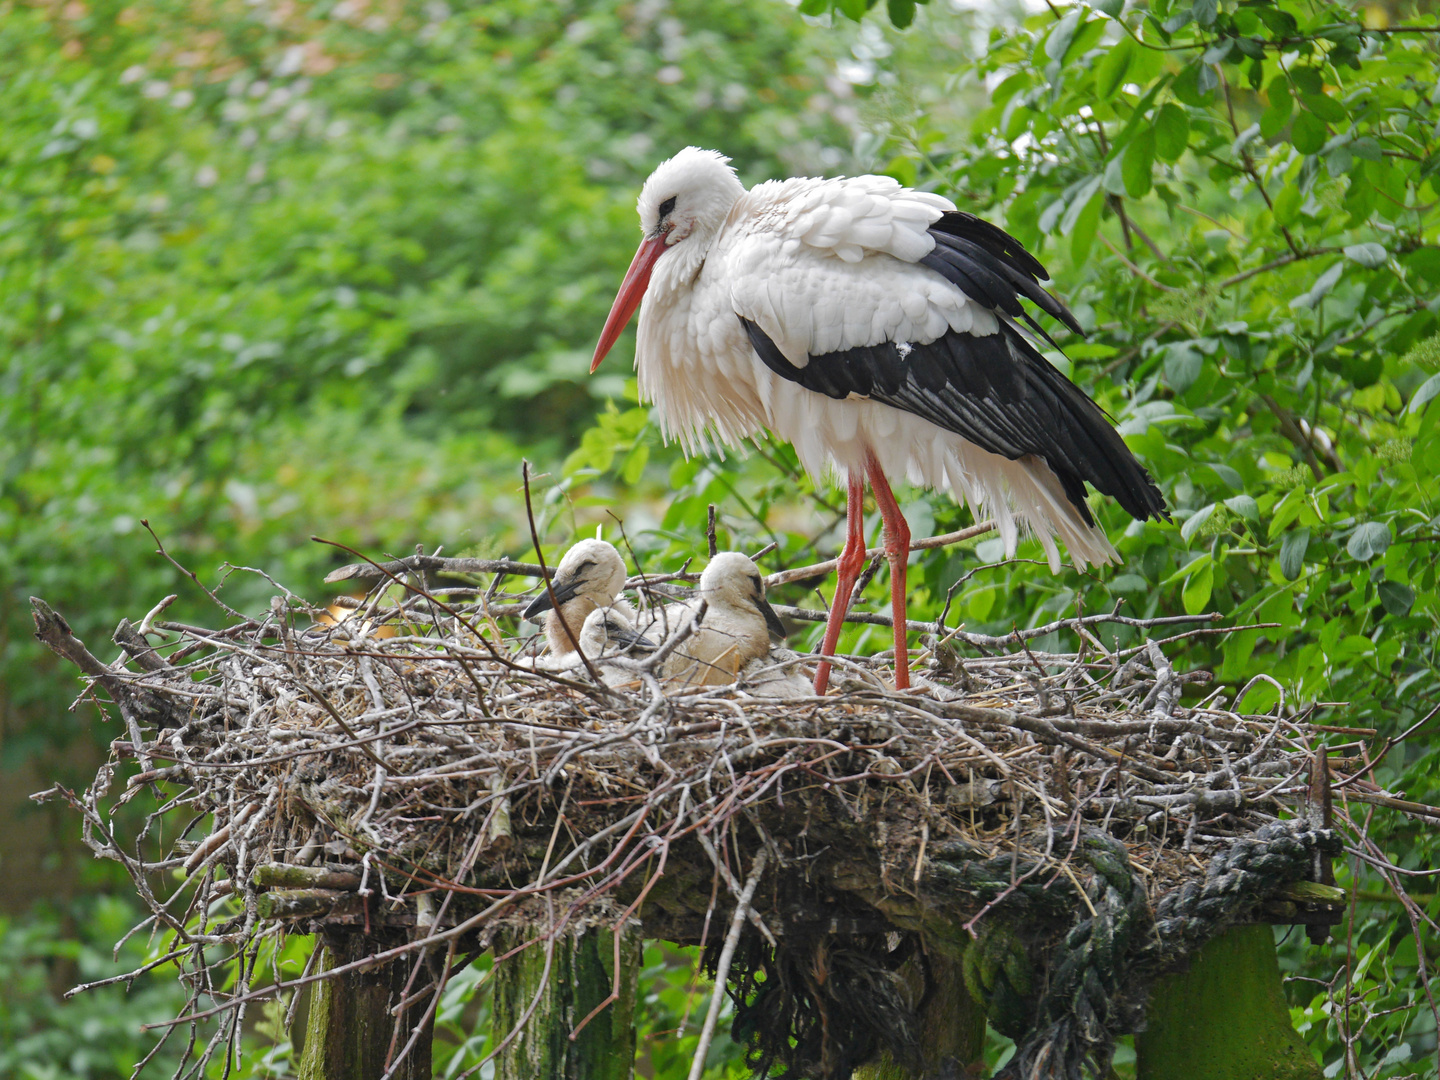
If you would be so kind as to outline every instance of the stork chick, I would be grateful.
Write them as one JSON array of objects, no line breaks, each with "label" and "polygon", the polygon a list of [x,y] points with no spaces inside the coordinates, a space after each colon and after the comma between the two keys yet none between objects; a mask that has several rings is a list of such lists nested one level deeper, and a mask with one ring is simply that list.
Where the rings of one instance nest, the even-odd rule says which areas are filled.
[{"label": "stork chick", "polygon": [[665,672],[667,678],[686,685],[724,685],[732,683],[745,665],[768,654],[771,635],[783,641],[785,634],[783,624],[766,600],[760,571],[752,560],[739,552],[723,552],[712,558],[700,578],[698,594],[708,604],[699,630],[683,642],[666,663]]},{"label": "stork chick", "polygon": [[572,546],[559,563],[549,589],[542,591],[522,612],[524,618],[531,621],[544,612],[544,630],[550,653],[559,661],[573,655],[586,619],[598,608],[618,608],[629,619],[631,612],[627,602],[617,599],[627,577],[626,566],[613,545],[600,539],[584,539]]},{"label": "stork chick", "polygon": [[580,651],[591,660],[623,656],[637,660],[655,651],[657,644],[636,631],[628,614],[616,607],[601,607],[591,612],[586,618],[579,636]]}]

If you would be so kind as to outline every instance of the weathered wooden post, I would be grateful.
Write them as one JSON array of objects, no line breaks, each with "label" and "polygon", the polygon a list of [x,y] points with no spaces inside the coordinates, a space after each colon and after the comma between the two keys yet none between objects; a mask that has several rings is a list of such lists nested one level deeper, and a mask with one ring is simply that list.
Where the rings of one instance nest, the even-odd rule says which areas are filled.
[{"label": "weathered wooden post", "polygon": [[546,976],[546,943],[543,939],[504,960],[497,959],[534,936],[520,929],[497,935],[492,1039],[497,1046],[521,1023],[523,1027],[498,1056],[496,1080],[632,1080],[636,1050],[635,1011],[643,941],[642,923],[630,918],[619,931],[619,968],[617,973],[615,928],[602,920],[563,929],[551,942],[550,970]]},{"label": "weathered wooden post", "polygon": [[[414,958],[410,956],[328,978],[313,984],[299,1071],[300,1080],[357,1080],[384,1076],[397,1020],[391,1011],[402,1000]],[[318,970],[323,973],[365,957],[380,949],[373,937],[343,930],[322,932],[316,946],[322,950]],[[431,1080],[431,1026],[429,1022],[391,1080]],[[411,1026],[423,1016],[430,1000],[422,993],[400,1015],[400,1037],[394,1041],[396,1055],[406,1044]],[[412,997],[424,986],[422,975],[411,988]]]},{"label": "weathered wooden post", "polygon": [[1321,1080],[1322,1070],[1293,1026],[1282,991],[1272,928],[1267,924],[1236,926],[1205,945],[1192,958],[1189,970],[1160,977],[1153,990],[1147,1011],[1147,1026],[1136,1038],[1138,1080]]}]

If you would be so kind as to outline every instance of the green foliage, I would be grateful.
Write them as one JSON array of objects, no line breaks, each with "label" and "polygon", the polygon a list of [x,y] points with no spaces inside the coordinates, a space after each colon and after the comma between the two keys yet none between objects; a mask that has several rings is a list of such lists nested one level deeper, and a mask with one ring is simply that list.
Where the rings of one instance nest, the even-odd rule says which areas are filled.
[{"label": "green foliage", "polygon": [[76,907],[69,926],[54,912],[41,909],[22,921],[0,918],[0,1075],[21,1080],[96,1080],[128,1077],[137,1055],[148,1050],[155,1037],[138,1039],[140,1024],[174,1013],[185,997],[177,983],[147,980],[130,995],[122,986],[109,987],[63,1004],[58,995],[71,984],[115,975],[145,962],[145,942],[133,939],[122,951],[119,964],[109,956],[111,946],[131,926],[134,907],[115,900],[99,900]]},{"label": "green foliage", "polygon": [[[62,710],[76,684],[37,659],[23,597],[39,592],[65,611],[97,652],[116,621],[178,591],[177,617],[198,617],[193,587],[153,554],[141,517],[210,582],[224,558],[308,587],[334,556],[306,541],[313,532],[382,551],[428,542],[521,550],[514,464],[523,451],[539,463],[548,541],[620,515],[643,564],[672,566],[701,552],[707,504],[720,508],[720,544],[752,550],[775,541],[768,569],[833,555],[843,514],[832,493],[804,478],[787,446],[693,462],[664,447],[621,376],[585,378],[585,360],[634,240],[634,190],[658,158],[689,142],[724,148],[750,179],[840,166],[838,121],[855,115],[825,80],[848,26],[808,30],[779,3],[542,5],[504,0],[449,11],[439,4],[285,6],[98,1],[86,5],[0,6],[0,431],[0,700],[9,760],[66,744],[88,723]],[[1126,561],[1106,573],[1049,575],[1032,544],[1007,563],[993,538],[915,557],[911,616],[948,616],[985,633],[1121,603],[1138,615],[1214,611],[1254,629],[1184,645],[1183,664],[1216,670],[1226,700],[1252,708],[1328,703],[1326,722],[1400,734],[1440,700],[1436,647],[1440,448],[1440,144],[1434,19],[1295,0],[1099,0],[1006,21],[892,0],[859,28],[850,63],[883,89],[863,102],[865,167],[940,191],[1003,225],[1044,258],[1088,333],[1055,359],[1108,409],[1163,488],[1176,521],[1135,525],[1104,499],[1094,509]],[[1417,941],[1371,865],[1340,867],[1359,907],[1349,938],[1320,950],[1286,944],[1294,1015],[1333,1075],[1434,1075],[1435,1025],[1420,972],[1437,970],[1433,939]],[[0,1074],[108,1076],[135,1057],[135,1021],[174,1013],[161,980],[114,1004],[56,1003],[51,988],[100,955],[44,916],[0,933]],[[436,1071],[455,1076],[485,1055],[478,966],[442,1002]],[[1425,728],[1377,761],[1373,781],[1417,800],[1440,802],[1440,754]],[[687,970],[647,951],[654,1032],[677,1026],[690,1007]],[[1376,853],[1413,872],[1440,864],[1436,836],[1374,817]],[[945,496],[900,493],[916,536],[969,522]],[[864,19],[874,0],[804,0],[802,14]],[[676,1069],[685,1042],[645,1039],[659,1076]],[[841,648],[884,649],[888,633],[856,627]],[[284,1074],[289,1045],[277,1040],[256,1068]],[[243,608],[266,598],[239,578],[226,596]],[[1132,643],[1123,627],[1104,633],[1107,647]],[[864,603],[883,604],[883,571]],[[602,399],[616,402],[578,436]],[[117,939],[108,923],[82,942]],[[796,584],[781,598],[814,605]]]},{"label": "green foliage", "polygon": [[[1387,25],[1385,10],[1271,0],[1158,0],[1149,6],[1057,4],[1017,25],[994,26],[982,56],[908,76],[969,93],[988,88],[987,104],[968,115],[925,105],[879,117],[869,145],[886,173],[938,190],[1006,227],[1045,260],[1088,334],[1061,340],[1069,359],[1054,358],[1109,411],[1164,490],[1174,523],[1134,523],[1104,498],[1093,507],[1126,561],[1106,573],[1050,575],[1033,543],[1007,563],[995,539],[916,558],[911,571],[911,618],[936,618],[960,578],[950,617],[988,634],[1119,603],[1137,615],[1217,612],[1247,631],[1185,643],[1181,662],[1217,672],[1222,699],[1244,708],[1325,709],[1323,722],[1399,735],[1440,702],[1435,544],[1440,540],[1440,337],[1440,99],[1436,98],[1440,28],[1430,16]],[[1424,970],[1407,920],[1380,901],[1360,905],[1352,941],[1317,950],[1288,945],[1289,970],[1326,984],[1307,1014],[1350,1019],[1311,1022],[1311,1043],[1334,1075],[1435,1075],[1435,1024],[1420,971],[1435,972],[1433,938]],[[722,508],[722,543],[751,548],[778,541],[771,568],[807,562],[818,533],[826,555],[838,547],[836,506],[801,478],[787,449],[762,442],[758,453],[723,462],[680,462],[672,452],[655,455],[672,495],[660,531],[632,539],[643,556],[696,553],[707,501]],[[1373,782],[1421,801],[1440,797],[1440,760],[1430,723],[1377,761]],[[573,485],[649,438],[639,408],[592,432],[568,464]],[[1436,835],[1377,814],[1370,825],[1378,850],[1408,872],[1440,864]],[[905,508],[917,536],[965,523],[947,497],[917,493]],[[1364,1004],[1346,993],[1346,956],[1377,955]],[[1385,889],[1373,866],[1357,861],[1342,868],[1342,883],[1377,898]],[[885,634],[852,628],[841,649],[884,649]],[[1106,645],[1129,645],[1134,633],[1106,629]],[[796,514],[796,492],[808,494],[819,513]],[[886,588],[882,576],[865,595],[878,609]]]},{"label": "green foliage", "polygon": [[[99,0],[85,5],[4,6],[0,56],[0,416],[0,713],[18,709],[3,746],[10,762],[74,739],[81,723],[62,710],[70,697],[30,639],[26,595],[41,594],[70,616],[93,647],[168,591],[182,594],[176,617],[198,616],[199,593],[158,557],[139,523],[148,518],[171,550],[211,581],[222,559],[256,564],[298,583],[343,556],[309,543],[310,534],[398,550],[422,539],[456,548],[512,538],[516,520],[513,479],[521,452],[550,459],[622,380],[583,380],[587,351],[634,238],[633,191],[659,155],[692,141],[724,145],[751,176],[814,166],[841,130],[821,101],[824,54],[797,47],[802,25],[770,2],[548,5],[506,0],[456,8],[416,1],[369,8]],[[263,590],[237,584],[234,604],[264,603]]]},{"label": "green foliage", "polygon": [[[92,990],[65,1002],[60,995],[74,984],[117,977],[165,954],[141,933],[115,946],[139,919],[138,906],[117,899],[100,897],[78,902],[62,913],[44,906],[19,919],[0,917],[0,1075],[15,1080],[129,1080],[139,1058],[155,1049],[150,1069],[157,1075],[171,1074],[180,1063],[184,1039],[174,1037],[156,1049],[162,1033],[144,1033],[141,1027],[176,1015],[188,997],[173,966],[164,963],[129,986],[122,982]],[[282,1022],[286,1001],[270,1001],[261,1006],[252,1049],[228,1074],[236,1080],[277,1080],[290,1075],[291,1047]],[[294,938],[282,966],[291,975],[298,974],[303,961]],[[216,1061],[209,1074],[218,1078],[224,1070],[223,1061]],[[197,1033],[203,1039],[214,1033],[202,1024]]]},{"label": "green foliage", "polygon": [[[90,708],[66,711],[82,685],[32,640],[27,595],[46,596],[99,656],[120,617],[138,618],[167,592],[181,595],[166,615],[193,622],[215,611],[195,586],[160,558],[140,522],[148,518],[170,551],[211,585],[225,578],[224,562],[254,565],[314,596],[323,570],[349,557],[309,542],[313,533],[372,550],[407,551],[414,545],[517,550],[519,458],[556,462],[623,378],[584,380],[585,359],[635,239],[634,192],[657,158],[691,142],[724,146],[751,179],[840,161],[825,39],[802,40],[803,23],[772,0],[561,3],[242,4],[156,0],[35,4],[0,2],[0,572],[0,767],[36,761],[39,775],[82,783],[92,754],[73,746],[115,737]],[[62,1006],[36,989],[35,949],[83,950],[66,922],[39,915],[4,925],[0,948],[20,957],[28,996],[7,999],[0,1076],[125,1075],[148,1045],[137,1024],[176,1012],[167,974],[117,1008],[110,991]],[[259,1073],[283,1075],[290,1053],[269,1011],[257,1020]],[[238,608],[264,606],[270,588],[240,574],[221,591]],[[73,974],[52,965],[48,975],[61,990]]]}]

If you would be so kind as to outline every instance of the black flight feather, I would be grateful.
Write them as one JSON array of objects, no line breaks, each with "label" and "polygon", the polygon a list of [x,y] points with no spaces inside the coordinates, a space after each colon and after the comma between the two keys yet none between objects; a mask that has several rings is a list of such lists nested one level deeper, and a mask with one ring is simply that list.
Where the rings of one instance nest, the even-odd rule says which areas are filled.
[{"label": "black flight feather", "polygon": [[1087,524],[1094,524],[1085,500],[1085,480],[1115,499],[1136,519],[1166,516],[1162,494],[1095,403],[1047,361],[1012,324],[1002,324],[998,333],[981,336],[951,331],[931,343],[909,344],[904,356],[894,341],[810,357],[804,368],[793,365],[755,321],[740,319],[758,356],[776,375],[838,400],[853,393],[916,415],[960,436],[984,450],[1014,460],[1030,455],[1043,459],[1058,478],[1067,497]]},{"label": "black flight feather", "polygon": [[1085,501],[1085,481],[1114,498],[1135,518],[1167,517],[1162,494],[1096,404],[1046,360],[1013,320],[1021,317],[1051,345],[1055,344],[1020,302],[1023,297],[1076,332],[1083,332],[1067,306],[1038,283],[1049,278],[1042,264],[1003,230],[973,215],[956,210],[944,214],[928,229],[936,247],[919,262],[939,274],[998,316],[999,331],[985,336],[951,330],[932,342],[860,346],[810,358],[804,367],[794,366],[755,322],[739,317],[758,356],[776,375],[838,400],[854,394],[909,412],[957,434],[986,451],[1014,460],[1030,455],[1043,459],[1057,476],[1067,497],[1087,524],[1094,524]]}]

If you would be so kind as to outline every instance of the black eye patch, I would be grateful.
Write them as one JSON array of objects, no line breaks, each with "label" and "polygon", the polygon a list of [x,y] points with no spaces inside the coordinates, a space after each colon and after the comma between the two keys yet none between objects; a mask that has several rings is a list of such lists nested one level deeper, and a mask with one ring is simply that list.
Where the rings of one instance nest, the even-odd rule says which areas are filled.
[{"label": "black eye patch", "polygon": [[659,211],[659,217],[662,221],[666,217],[675,209],[677,201],[677,197],[673,196],[668,198],[660,204]]},{"label": "black eye patch", "polygon": [[762,586],[760,578],[755,575],[751,575],[749,579],[753,586],[757,595],[762,594]]}]

